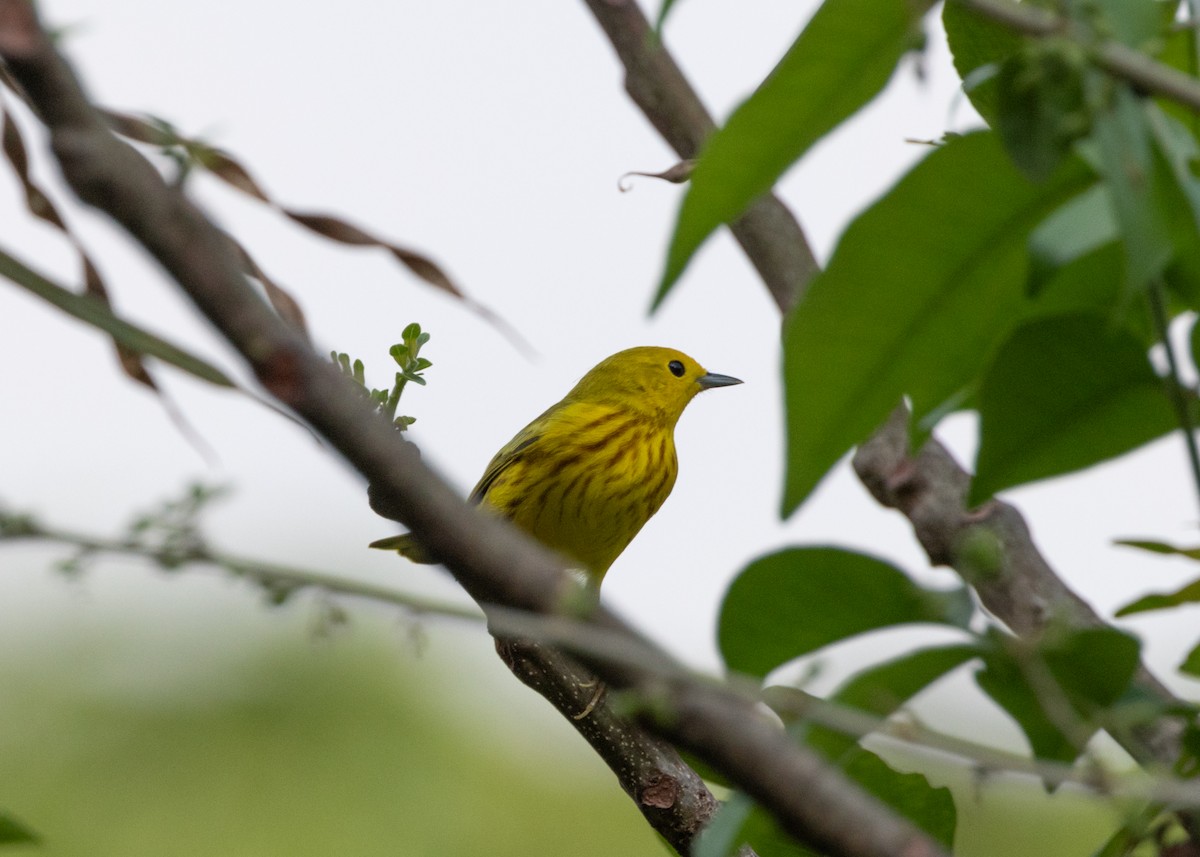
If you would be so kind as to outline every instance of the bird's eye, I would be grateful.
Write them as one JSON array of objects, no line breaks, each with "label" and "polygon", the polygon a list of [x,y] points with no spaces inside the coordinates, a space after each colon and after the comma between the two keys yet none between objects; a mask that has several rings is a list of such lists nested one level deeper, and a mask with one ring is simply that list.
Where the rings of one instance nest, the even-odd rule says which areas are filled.
[{"label": "bird's eye", "polygon": [[681,377],[684,375],[685,369],[684,365],[679,360],[673,360],[668,363],[668,368],[673,375],[677,377]]}]

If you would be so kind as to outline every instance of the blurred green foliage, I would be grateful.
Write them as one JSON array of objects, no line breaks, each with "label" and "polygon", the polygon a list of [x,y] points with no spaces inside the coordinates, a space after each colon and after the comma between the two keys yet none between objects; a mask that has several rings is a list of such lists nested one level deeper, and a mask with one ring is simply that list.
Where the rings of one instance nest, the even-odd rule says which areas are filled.
[{"label": "blurred green foliage", "polygon": [[[0,805],[42,837],[41,845],[8,847],[5,853],[54,857],[137,857],[141,855],[331,855],[491,855],[662,855],[662,848],[602,765],[583,747],[556,760],[533,737],[549,724],[526,725],[531,739],[518,748],[496,740],[487,721],[514,718],[513,706],[488,701],[488,680],[477,697],[455,685],[473,683],[452,663],[443,637],[435,667],[391,633],[365,633],[357,620],[348,631],[316,643],[304,627],[246,644],[244,660],[227,670],[228,653],[213,658],[216,669],[195,669],[207,653],[179,640],[159,639],[153,646],[168,649],[189,681],[131,678],[128,657],[92,638],[54,641],[50,660],[0,660]],[[163,653],[147,653],[150,674],[163,668]],[[429,673],[445,675],[444,694],[428,684]],[[495,731],[511,740],[516,727],[510,721]]]}]

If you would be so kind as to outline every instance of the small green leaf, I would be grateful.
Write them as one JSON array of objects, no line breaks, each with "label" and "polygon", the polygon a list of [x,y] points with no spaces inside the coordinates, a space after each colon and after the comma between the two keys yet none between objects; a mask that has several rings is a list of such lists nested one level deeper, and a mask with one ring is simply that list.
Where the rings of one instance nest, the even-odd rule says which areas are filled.
[{"label": "small green leaf", "polygon": [[1200,146],[1186,125],[1163,112],[1157,105],[1151,103],[1144,106],[1147,120],[1155,147],[1156,163],[1162,167],[1163,203],[1169,220],[1173,257],[1166,270],[1165,280],[1168,287],[1194,310],[1200,308],[1200,200],[1200,181],[1193,172],[1200,157]]},{"label": "small green leaf", "polygon": [[1041,648],[1047,664],[1071,700],[1083,716],[1091,716],[1095,709],[1105,709],[1115,704],[1126,692],[1139,664],[1140,644],[1135,636],[1111,627],[1077,629],[1061,635],[1048,635]]},{"label": "small green leaf", "polygon": [[1200,644],[1192,648],[1178,668],[1180,672],[1200,678]]},{"label": "small green leaf", "polygon": [[840,458],[879,426],[906,394],[910,398],[917,422],[975,381],[998,343],[1027,307],[1024,292],[1028,235],[1045,217],[1095,181],[1085,164],[1070,158],[1050,182],[1034,186],[1013,167],[994,134],[982,132],[955,138],[934,151],[846,229],[826,269],[816,277],[784,325],[784,374],[787,416],[787,467],[783,514],[792,513]]},{"label": "small green leaf", "polygon": [[1115,540],[1115,544],[1143,550],[1153,553],[1165,555],[1178,555],[1200,561],[1200,547],[1190,548],[1182,548],[1158,541],[1148,540],[1131,540]]},{"label": "small green leaf", "polygon": [[1193,365],[1200,367],[1200,318],[1198,318],[1191,328],[1189,339],[1190,350],[1193,361]]},{"label": "small green leaf", "polygon": [[948,850],[952,847],[957,823],[956,809],[951,791],[944,787],[933,787],[925,775],[918,773],[901,773],[894,770],[875,754],[860,748],[843,768],[848,776],[943,845]]},{"label": "small green leaf", "polygon": [[1099,30],[1130,47],[1155,55],[1162,49],[1164,39],[1173,22],[1174,4],[1155,2],[1130,2],[1126,0],[1092,0],[1089,11],[1100,12]]},{"label": "small green leaf", "polygon": [[1067,155],[1075,141],[1086,135],[1091,128],[1091,118],[1085,100],[1083,74],[1087,66],[1087,55],[1081,46],[1064,39],[1036,42],[1007,58],[1001,65],[997,80],[998,94],[995,126],[1014,162],[1033,180],[1043,180],[1049,177]]},{"label": "small green leaf", "polygon": [[421,335],[421,329],[419,323],[413,322],[406,326],[403,331],[401,337],[403,340],[408,341],[416,339]]},{"label": "small green leaf", "polygon": [[[1115,614],[1118,618],[1138,613],[1175,607],[1185,604],[1200,602],[1200,578],[1170,593],[1149,594],[1119,608]],[[1118,540],[1116,544],[1140,549],[1159,554],[1183,556],[1193,560],[1200,560],[1200,548],[1180,548],[1162,542],[1142,540]]]},{"label": "small green leaf", "polygon": [[831,644],[865,632],[906,623],[937,623],[966,628],[974,609],[967,589],[935,590],[920,587],[894,566],[870,556],[835,548],[791,548],[755,560],[734,579],[722,603],[718,628],[718,643],[728,669],[762,677],[783,663]]},{"label": "small green leaf", "polygon": [[1179,200],[1168,165],[1148,125],[1144,106],[1127,85],[1116,85],[1112,108],[1095,116],[1093,138],[1099,156],[1101,169],[1125,247],[1126,295],[1131,296],[1144,290],[1150,281],[1161,276],[1175,253],[1172,240],[1175,216],[1173,207]]},{"label": "small green leaf", "polygon": [[980,387],[981,440],[969,502],[976,505],[1004,488],[1085,468],[1134,449],[1175,429],[1176,417],[1141,343],[1127,331],[1114,328],[1104,316],[1096,313],[1075,313],[1030,320],[1016,329],[1001,346]]},{"label": "small green leaf", "polygon": [[780,828],[770,815],[745,794],[734,791],[702,832],[692,851],[691,857],[736,857],[742,845],[748,845],[761,857],[820,857],[816,853],[800,845]]},{"label": "small green leaf", "polygon": [[[914,696],[951,671],[980,654],[975,645],[952,645],[918,650],[881,664],[862,670],[835,692],[830,698],[833,702],[874,714],[882,718],[889,716]],[[836,759],[857,744],[856,738],[824,726],[812,726],[806,736],[806,742],[830,759]]]},{"label": "small green leaf", "polygon": [[902,56],[922,43],[921,21],[932,0],[825,0],[778,65],[756,90],[707,141],[684,196],[663,275],[653,302],[657,308],[702,243],[722,224],[736,219],[754,200],[771,189],[778,178],[818,140],[876,96],[891,77]]},{"label": "small green leaf", "polygon": [[1051,627],[1035,647],[1029,648],[992,633],[993,647],[982,656],[986,667],[975,676],[980,687],[1014,718],[1026,736],[1037,758],[1071,762],[1129,689],[1140,660],[1140,645],[1135,637],[1113,628],[1059,629]]},{"label": "small green leaf", "polygon": [[41,839],[31,830],[18,822],[8,814],[0,812],[0,845],[37,844]]},{"label": "small green leaf", "polygon": [[[1023,44],[1023,40],[1010,29],[968,9],[964,3],[948,2],[943,5],[942,18],[955,68],[964,83],[964,90],[974,107],[985,120],[994,125],[996,120],[998,93],[997,75],[981,73],[990,68],[998,71],[1002,63],[1017,52]],[[967,81],[975,81],[974,85],[967,85]]]},{"label": "small green leaf", "polygon": [[1048,716],[1018,665],[1012,658],[996,654],[985,658],[985,667],[975,675],[978,686],[1015,721],[1025,735],[1036,758],[1066,762],[1072,762],[1083,748],[1068,738]]}]

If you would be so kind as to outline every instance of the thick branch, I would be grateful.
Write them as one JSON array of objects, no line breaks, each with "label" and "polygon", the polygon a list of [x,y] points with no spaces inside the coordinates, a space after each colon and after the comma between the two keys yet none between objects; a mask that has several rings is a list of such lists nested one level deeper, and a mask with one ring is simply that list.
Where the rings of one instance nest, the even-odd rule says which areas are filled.
[{"label": "thick branch", "polygon": [[[584,0],[610,40],[626,70],[625,87],[629,95],[676,153],[685,160],[697,157],[706,139],[715,128],[715,123],[686,78],[653,31],[636,0]],[[785,205],[774,194],[766,194],[755,202],[729,227],[763,280],[780,310],[785,313],[797,300],[802,289],[819,269],[803,232]]]},{"label": "thick branch", "polygon": [[[983,605],[1020,636],[1038,637],[1052,621],[1074,628],[1102,627],[1107,623],[1055,574],[1032,540],[1028,526],[1014,506],[994,498],[973,511],[965,505],[971,477],[939,442],[931,438],[915,456],[910,452],[908,407],[900,406],[883,427],[854,453],[853,467],[866,487],[881,505],[898,510],[907,517],[932,564],[950,566],[975,588]],[[1172,765],[1179,756],[1182,723],[1162,717],[1151,724],[1116,738],[1138,762]],[[1181,702],[1144,667],[1139,668],[1134,683],[1153,697],[1173,705]]]},{"label": "thick branch", "polygon": [[[168,186],[143,158],[111,134],[38,23],[30,0],[0,0],[0,56],[40,110],[66,181],[83,200],[110,214],[167,269],[197,306],[246,359],[266,388],[303,417],[371,483],[378,498],[440,558],[472,597],[484,605],[496,603],[549,614],[568,602],[575,587],[553,555],[503,521],[468,508],[425,464],[386,420],[377,417],[347,379],[314,352],[247,286],[231,243],[176,189]],[[678,681],[669,687],[663,701],[679,715],[655,726],[667,738],[680,740],[768,808],[792,835],[836,853],[850,855],[941,854],[939,847],[789,739],[783,731],[758,721],[752,704],[723,688]],[[675,662],[602,609],[590,621],[645,645],[648,655],[642,667],[589,661],[588,666],[613,687],[659,688]],[[827,796],[836,787],[836,801],[857,809],[852,830],[841,829],[825,800],[806,800],[807,795]],[[688,834],[668,829],[662,833],[675,844]],[[662,816],[646,812],[647,819],[658,829]],[[615,742],[637,731],[624,728]]]}]

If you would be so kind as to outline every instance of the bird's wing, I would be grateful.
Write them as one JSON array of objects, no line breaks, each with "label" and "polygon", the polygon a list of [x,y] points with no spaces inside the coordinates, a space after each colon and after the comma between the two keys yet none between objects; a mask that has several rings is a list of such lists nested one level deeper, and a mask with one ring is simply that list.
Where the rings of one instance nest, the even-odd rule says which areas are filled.
[{"label": "bird's wing", "polygon": [[489,490],[500,476],[522,458],[522,454],[539,442],[543,436],[541,418],[522,430],[503,448],[494,456],[483,475],[469,496],[468,501],[473,504],[481,504]]}]

